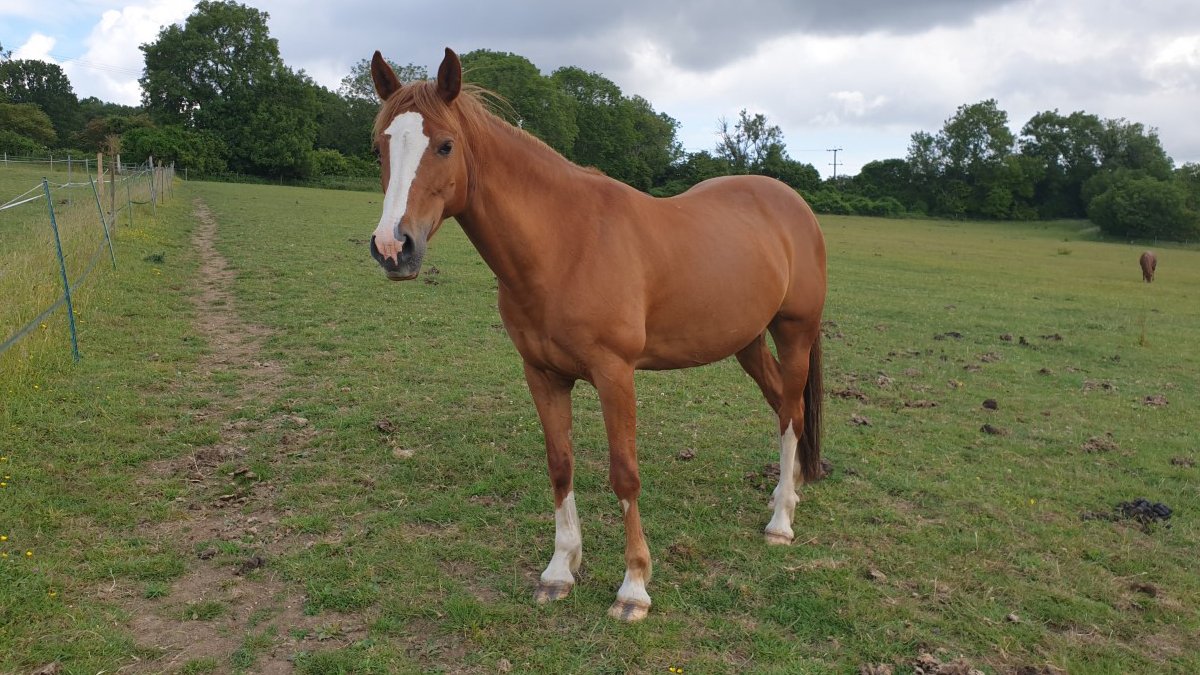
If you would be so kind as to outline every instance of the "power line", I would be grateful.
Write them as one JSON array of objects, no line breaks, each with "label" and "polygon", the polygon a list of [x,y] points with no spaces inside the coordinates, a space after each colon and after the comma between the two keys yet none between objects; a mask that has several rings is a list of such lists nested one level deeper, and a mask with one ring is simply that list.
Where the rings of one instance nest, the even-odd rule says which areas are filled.
[{"label": "power line", "polygon": [[60,64],[71,63],[92,70],[120,75],[132,75],[139,76],[143,73],[140,69],[136,69],[93,61],[82,57],[62,57],[58,55],[47,53],[46,55],[54,59]]}]

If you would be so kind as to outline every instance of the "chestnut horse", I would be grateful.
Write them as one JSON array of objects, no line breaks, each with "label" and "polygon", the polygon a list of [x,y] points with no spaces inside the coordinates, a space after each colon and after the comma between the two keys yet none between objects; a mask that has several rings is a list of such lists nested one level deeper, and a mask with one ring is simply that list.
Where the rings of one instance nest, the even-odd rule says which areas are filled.
[{"label": "chestnut horse", "polygon": [[1157,263],[1156,255],[1151,251],[1146,251],[1140,256],[1139,263],[1141,268],[1144,281],[1148,283],[1153,282],[1155,274]]},{"label": "chestnut horse", "polygon": [[[777,180],[754,176],[725,177],[704,181],[676,198],[656,199],[595,171],[574,165],[540,141],[487,111],[478,89],[463,85],[460,60],[448,48],[435,80],[402,84],[377,51],[370,68],[382,105],[373,128],[382,166],[383,212],[369,249],[390,280],[408,280],[418,276],[428,241],[446,218],[455,218],[497,278],[499,310],[506,330],[524,362],[524,371],[543,429],[555,509],[554,553],[534,594],[539,603],[562,598],[572,590],[582,554],[580,523],[573,494],[572,387],[585,379],[599,394],[609,446],[609,481],[624,514],[626,574],[608,614],[630,622],[645,617],[652,602],[645,587],[651,576],[651,561],[637,506],[640,489],[636,447],[634,369],[676,369],[709,364],[734,354],[778,416],[781,470],[764,536],[769,544],[790,544],[797,485],[819,476],[821,380],[820,321],[826,294],[826,255],[823,236],[811,209],[796,192]],[[773,336],[779,359],[768,349],[765,333]]]}]

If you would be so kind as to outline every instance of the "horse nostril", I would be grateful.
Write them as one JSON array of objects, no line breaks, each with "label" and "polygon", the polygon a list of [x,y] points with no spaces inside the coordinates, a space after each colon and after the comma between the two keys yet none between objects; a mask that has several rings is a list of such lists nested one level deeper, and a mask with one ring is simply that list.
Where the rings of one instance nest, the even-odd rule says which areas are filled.
[{"label": "horse nostril", "polygon": [[401,245],[402,254],[408,254],[412,253],[415,246],[414,240],[406,234],[401,234],[399,238],[399,242]]}]

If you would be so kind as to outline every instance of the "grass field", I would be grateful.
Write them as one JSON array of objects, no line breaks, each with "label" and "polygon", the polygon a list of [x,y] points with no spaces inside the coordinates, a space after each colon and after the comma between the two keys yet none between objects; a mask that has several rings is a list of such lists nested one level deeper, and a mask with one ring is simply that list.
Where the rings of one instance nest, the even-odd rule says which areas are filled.
[{"label": "grass field", "polygon": [[[12,208],[0,210],[0,297],[7,299],[0,306],[0,341],[16,333],[63,295],[63,284],[54,235],[42,181],[47,178],[67,275],[71,283],[79,286],[79,296],[73,304],[78,320],[86,322],[88,309],[87,276],[103,274],[102,262],[111,270],[113,262],[105,240],[105,226],[115,224],[101,221],[97,199],[82,162],[75,162],[69,172],[66,162],[59,161],[52,167],[47,163],[12,163],[0,167],[0,205],[15,202]],[[32,333],[13,346],[10,353],[0,357],[7,360],[9,369],[18,361],[25,360],[28,374],[37,373],[42,367],[38,359],[51,357],[69,342],[50,328],[58,324],[66,326],[66,310],[64,306],[38,325]],[[154,208],[147,204],[130,204],[131,201],[149,202],[149,182],[145,174],[124,175],[117,187],[119,195],[117,219],[121,225],[134,228],[133,218],[149,218]],[[106,208],[113,203],[106,200]]]},{"label": "grass field", "polygon": [[[608,488],[604,433],[594,390],[575,389],[576,493],[584,535],[584,567],[571,597],[546,608],[532,602],[533,585],[553,550],[552,504],[539,425],[514,352],[495,313],[495,280],[456,226],[443,228],[431,246],[425,276],[406,284],[388,284],[365,250],[380,209],[380,194],[188,182],[154,220],[116,234],[120,267],[90,289],[81,363],[50,355],[21,376],[0,356],[0,536],[0,672],[24,672],[57,661],[69,672],[510,672],[816,672],[939,672],[967,663],[987,673],[1186,673],[1200,671],[1200,581],[1195,574],[1200,446],[1195,424],[1200,366],[1200,251],[1160,247],[1158,281],[1141,282],[1135,246],[1096,242],[1082,223],[963,223],[824,217],[830,276],[825,346],[828,479],[801,490],[794,547],[769,549],[762,541],[777,441],[768,408],[736,363],[638,376],[642,513],[654,565],[651,617],[629,626],[604,616],[623,575],[621,511]],[[1116,504],[1142,497],[1175,509],[1167,524],[1112,518]]]}]

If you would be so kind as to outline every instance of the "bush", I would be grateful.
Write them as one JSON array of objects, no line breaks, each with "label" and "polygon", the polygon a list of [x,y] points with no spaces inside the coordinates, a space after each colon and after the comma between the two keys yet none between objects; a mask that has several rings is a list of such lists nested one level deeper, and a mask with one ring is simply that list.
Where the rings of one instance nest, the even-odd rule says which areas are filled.
[{"label": "bush", "polygon": [[808,195],[807,200],[815,212],[824,214],[847,215],[859,215],[881,217],[903,217],[906,213],[904,206],[896,199],[892,197],[884,197],[880,199],[874,199],[858,194],[846,194],[833,190],[818,190]]},{"label": "bush", "polygon": [[806,196],[806,198],[810,206],[815,212],[825,214],[846,215],[850,215],[852,211],[851,207],[839,193],[827,190],[817,190]]},{"label": "bush", "polygon": [[380,176],[380,168],[378,162],[373,158],[366,158],[352,155],[343,157],[347,168],[347,175],[353,177],[378,179]]},{"label": "bush", "polygon": [[10,156],[23,156],[46,157],[49,153],[48,148],[34,140],[6,129],[0,129],[0,152],[6,153]]},{"label": "bush", "polygon": [[211,134],[189,130],[179,126],[139,127],[131,129],[122,135],[123,158],[142,160],[152,155],[157,163],[160,159],[165,165],[174,162],[179,170],[187,169],[197,174],[211,174],[226,171],[228,152],[223,142]]},{"label": "bush", "polygon": [[882,199],[870,200],[870,213],[868,215],[883,217],[903,217],[906,211],[903,205],[896,199],[892,197],[883,197]]},{"label": "bush", "polygon": [[1199,235],[1197,213],[1187,208],[1187,196],[1178,184],[1147,177],[1141,177],[1117,182],[1093,199],[1088,206],[1088,216],[1106,234],[1126,238],[1182,240],[1195,238]]},{"label": "bush", "polygon": [[346,159],[339,150],[331,149],[320,149],[313,152],[313,174],[320,176],[341,176],[348,175],[349,171]]}]

